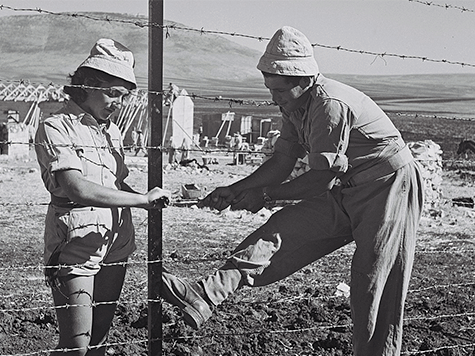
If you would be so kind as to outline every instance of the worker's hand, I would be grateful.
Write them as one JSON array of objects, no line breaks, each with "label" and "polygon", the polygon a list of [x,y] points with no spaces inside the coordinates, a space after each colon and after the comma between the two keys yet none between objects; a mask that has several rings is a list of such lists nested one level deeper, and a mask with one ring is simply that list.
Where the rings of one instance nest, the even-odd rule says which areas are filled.
[{"label": "worker's hand", "polygon": [[235,197],[235,193],[233,191],[230,187],[218,187],[212,192],[199,202],[197,206],[201,208],[204,207],[208,207],[222,211],[232,204],[231,203]]},{"label": "worker's hand", "polygon": [[235,197],[231,203],[231,210],[247,210],[253,213],[257,212],[263,208],[265,204],[263,197],[262,188],[255,188],[251,189],[245,190],[239,194]]},{"label": "worker's hand", "polygon": [[146,194],[148,202],[148,203],[146,207],[143,208],[147,209],[161,209],[169,205],[171,198],[171,193],[169,190],[165,190],[158,187],[156,187],[152,189]]}]

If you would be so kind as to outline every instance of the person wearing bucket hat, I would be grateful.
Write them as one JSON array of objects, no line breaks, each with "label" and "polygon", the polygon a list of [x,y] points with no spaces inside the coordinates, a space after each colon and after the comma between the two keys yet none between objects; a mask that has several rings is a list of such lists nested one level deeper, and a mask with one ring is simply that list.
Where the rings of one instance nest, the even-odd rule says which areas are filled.
[{"label": "person wearing bucket hat", "polygon": [[133,54],[130,50],[118,42],[111,39],[99,39],[91,50],[89,55],[84,62],[79,65],[79,68],[84,67],[93,68],[111,75],[115,77],[120,78],[132,84],[134,90],[137,86],[134,71],[135,62]]},{"label": "person wearing bucket hat", "polygon": [[158,209],[165,206],[171,195],[169,191],[156,187],[144,194],[134,191],[124,180],[128,175],[120,130],[111,120],[111,116],[120,108],[129,92],[137,87],[133,69],[134,57],[131,51],[118,42],[111,39],[100,39],[95,44],[86,60],[82,62],[71,77],[71,84],[63,89],[70,96],[63,108],[40,123],[35,138],[35,148],[44,184],[51,197],[45,220],[44,249],[45,277],[51,287],[59,328],[59,341],[55,355],[83,355],[92,356],[105,355],[106,348],[100,345],[106,341],[124,280],[128,256],[135,250],[134,233],[130,208]]},{"label": "person wearing bucket hat", "polygon": [[[202,200],[200,205],[222,210],[228,207],[257,212],[268,202],[279,200],[295,200],[295,204],[285,206],[271,216],[269,220],[240,243],[225,264],[214,273],[204,278],[191,282],[168,273],[163,273],[163,298],[180,307],[187,323],[198,329],[212,314],[212,309],[242,286],[263,286],[281,280],[320,258],[354,241],[356,248],[351,264],[351,308],[353,323],[353,353],[358,356],[399,355],[401,348],[404,304],[413,263],[416,233],[423,206],[423,180],[410,151],[388,116],[365,94],[351,87],[322,75],[314,58],[312,45],[303,33],[287,25],[278,30],[271,39],[257,66],[274,101],[280,108],[283,120],[281,133],[275,144],[274,155],[250,175],[228,186],[217,188]],[[294,179],[288,179],[298,159],[307,158],[310,169]]]}]

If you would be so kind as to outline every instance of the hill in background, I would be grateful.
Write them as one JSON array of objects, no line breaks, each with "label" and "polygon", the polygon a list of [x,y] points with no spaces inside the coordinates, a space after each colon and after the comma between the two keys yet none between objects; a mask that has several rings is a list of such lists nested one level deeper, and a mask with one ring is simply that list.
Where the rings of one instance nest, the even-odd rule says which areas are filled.
[{"label": "hill in background", "polygon": [[[95,41],[100,38],[112,38],[127,46],[134,52],[136,59],[136,73],[140,86],[147,87],[148,55],[148,44],[149,28],[127,23],[96,21],[82,17],[75,17],[39,14],[0,17],[0,53],[1,59],[0,80],[14,80],[25,79],[36,82],[65,84],[68,77],[86,57]],[[192,31],[171,29],[164,36],[164,81],[183,80],[197,81],[210,80],[242,81],[248,78],[259,78],[260,74],[255,68],[260,55],[258,51],[242,46],[221,36]],[[109,18],[144,23],[148,22],[148,17],[113,13],[86,13],[95,18]],[[165,25],[186,26],[169,21],[164,21]]]},{"label": "hill in background", "polygon": [[[149,28],[138,26],[133,23],[148,23],[148,17],[114,13],[80,13],[95,18],[107,18],[132,22],[126,23],[99,21],[78,17],[38,14],[0,17],[0,81],[16,81],[23,79],[36,83],[67,84],[67,78],[86,57],[97,39],[105,37],[113,38],[130,48],[136,56],[136,75],[141,89],[148,86],[148,64]],[[238,44],[222,36],[178,29],[169,29],[164,35],[164,87],[171,81],[193,94],[215,97],[219,96],[243,99],[270,100],[270,95],[263,85],[261,75],[256,67],[261,52]],[[332,74],[325,75],[360,89],[371,97],[387,111],[398,112],[427,113],[440,115],[473,117],[475,110],[475,74],[454,74],[371,76]],[[195,109],[219,112],[230,109],[228,103],[216,104],[196,100]],[[235,107],[231,110],[248,115],[258,115],[263,109],[250,106]],[[165,25],[187,26],[164,20]],[[335,60],[339,59],[336,51]]]}]

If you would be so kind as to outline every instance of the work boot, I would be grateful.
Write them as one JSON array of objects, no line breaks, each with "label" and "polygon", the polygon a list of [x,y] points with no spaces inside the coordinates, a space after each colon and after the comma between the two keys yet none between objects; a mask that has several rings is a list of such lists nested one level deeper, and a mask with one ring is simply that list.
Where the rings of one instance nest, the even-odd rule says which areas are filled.
[{"label": "work boot", "polygon": [[212,313],[210,306],[204,299],[204,295],[200,295],[198,288],[194,288],[193,285],[167,272],[162,272],[162,279],[163,284],[162,293],[162,297],[168,302],[180,308],[184,315],[184,321],[189,325],[195,329],[199,329],[203,323],[207,321],[211,317]]}]

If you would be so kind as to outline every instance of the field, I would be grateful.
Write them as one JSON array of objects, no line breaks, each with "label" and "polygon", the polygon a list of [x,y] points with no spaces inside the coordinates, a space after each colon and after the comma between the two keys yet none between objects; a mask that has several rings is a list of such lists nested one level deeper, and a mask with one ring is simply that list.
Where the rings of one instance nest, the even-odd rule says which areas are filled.
[{"label": "field", "polygon": [[[404,328],[403,353],[407,355],[475,355],[475,268],[475,242],[473,223],[475,212],[472,206],[453,205],[454,198],[473,198],[475,194],[475,163],[454,153],[461,138],[475,136],[474,122],[419,116],[406,116],[393,113],[391,117],[407,141],[432,140],[442,146],[444,163],[442,191],[443,197],[435,213],[424,216],[420,228],[414,270],[407,301]],[[243,288],[215,310],[213,317],[200,331],[194,331],[181,321],[180,312],[167,303],[163,303],[163,355],[172,356],[208,355],[212,356],[263,355],[351,355],[351,323],[349,301],[346,295],[339,295],[337,287],[342,283],[349,284],[350,263],[354,245],[350,245],[308,266],[287,279],[264,288]],[[42,239],[43,223],[49,197],[42,184],[33,151],[31,157],[24,160],[0,159],[0,200],[3,210],[0,220],[0,356],[45,354],[55,346],[58,334],[52,301],[42,276]],[[220,266],[239,241],[267,220],[273,211],[264,209],[256,214],[232,211],[217,212],[190,206],[172,205],[163,211],[163,266],[180,277],[192,279],[207,275]],[[138,248],[131,258],[126,283],[110,335],[107,355],[147,355],[147,212],[133,209]],[[167,170],[163,174],[164,186],[178,198],[181,185],[194,183],[209,190],[233,182],[249,174],[257,166],[247,165],[230,165],[230,158],[209,166],[209,170],[199,170],[191,167]],[[131,171],[128,183],[144,192],[147,186],[147,158],[130,156],[126,157]],[[261,115],[275,115],[270,111]]]}]

